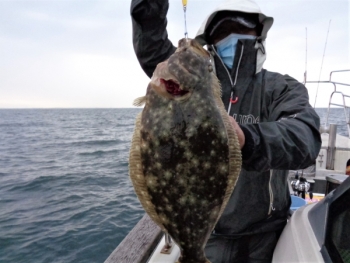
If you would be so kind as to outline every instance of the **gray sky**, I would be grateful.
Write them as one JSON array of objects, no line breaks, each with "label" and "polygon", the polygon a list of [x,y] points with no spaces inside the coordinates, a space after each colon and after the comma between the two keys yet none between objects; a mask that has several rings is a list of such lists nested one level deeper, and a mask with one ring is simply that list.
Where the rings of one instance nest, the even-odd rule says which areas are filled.
[{"label": "gray sky", "polygon": [[[134,99],[145,94],[149,80],[140,67],[133,50],[130,11],[130,0],[99,1],[95,0],[48,0],[34,1],[0,0],[0,108],[78,108],[83,107],[102,108],[131,107]],[[264,65],[265,69],[289,75],[302,82],[305,69],[306,29],[307,27],[307,61],[308,79],[318,81],[329,23],[331,21],[327,45],[320,79],[328,79],[329,70],[350,69],[350,19],[350,6],[348,0],[256,0],[266,15],[273,16],[275,20],[267,39],[267,60]],[[187,15],[189,37],[194,37],[203,20],[220,2],[215,0],[188,0]],[[168,34],[174,44],[184,36],[184,24],[181,0],[170,0],[170,8],[168,14]],[[320,86],[315,107],[327,107],[330,91],[329,87]],[[315,103],[316,86],[310,86],[309,91],[311,106]]]}]

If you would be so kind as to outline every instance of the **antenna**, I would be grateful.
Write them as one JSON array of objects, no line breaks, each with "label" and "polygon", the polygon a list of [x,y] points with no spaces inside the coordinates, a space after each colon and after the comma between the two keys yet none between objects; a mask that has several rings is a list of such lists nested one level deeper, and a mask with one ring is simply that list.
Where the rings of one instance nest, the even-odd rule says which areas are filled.
[{"label": "antenna", "polygon": [[327,43],[329,31],[331,22],[331,21],[330,19],[329,24],[327,34],[325,45],[322,59],[320,71],[319,76],[318,83],[317,87],[315,100],[314,105],[314,109],[315,107],[316,101],[318,92],[319,84],[320,79],[323,65],[323,62],[325,54]]}]

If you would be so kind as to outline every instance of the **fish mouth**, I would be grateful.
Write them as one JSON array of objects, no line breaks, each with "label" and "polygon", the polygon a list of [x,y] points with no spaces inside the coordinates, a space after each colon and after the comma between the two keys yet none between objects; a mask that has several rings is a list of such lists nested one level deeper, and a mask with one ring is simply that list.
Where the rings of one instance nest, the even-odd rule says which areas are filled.
[{"label": "fish mouth", "polygon": [[187,99],[192,95],[192,91],[187,89],[177,81],[177,78],[169,72],[168,65],[168,61],[164,61],[166,62],[159,63],[151,79],[150,85],[153,90],[159,95],[170,100],[183,101]]},{"label": "fish mouth", "polygon": [[168,93],[175,97],[180,97],[185,95],[189,93],[189,91],[181,89],[179,84],[175,81],[171,79],[169,80],[168,80],[161,78],[160,81],[160,83],[164,85],[165,88]]}]

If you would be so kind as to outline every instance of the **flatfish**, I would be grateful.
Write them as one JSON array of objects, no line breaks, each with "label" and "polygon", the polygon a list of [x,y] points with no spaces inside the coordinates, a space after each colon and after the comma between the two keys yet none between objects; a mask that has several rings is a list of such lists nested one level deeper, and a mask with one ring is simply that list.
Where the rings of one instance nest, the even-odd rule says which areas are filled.
[{"label": "flatfish", "polygon": [[143,110],[137,118],[130,151],[129,164],[129,173],[136,193],[142,205],[151,218],[163,231],[168,233],[180,248],[181,253],[178,263],[208,263],[204,251],[205,245],[233,190],[241,168],[241,153],[236,133],[231,125],[223,104],[221,100],[221,88],[218,80],[213,72],[209,54],[199,43],[191,39],[181,39],[179,43],[177,50],[167,61],[158,64],[147,90],[146,95],[135,100],[134,105],[139,106],[145,104]]}]

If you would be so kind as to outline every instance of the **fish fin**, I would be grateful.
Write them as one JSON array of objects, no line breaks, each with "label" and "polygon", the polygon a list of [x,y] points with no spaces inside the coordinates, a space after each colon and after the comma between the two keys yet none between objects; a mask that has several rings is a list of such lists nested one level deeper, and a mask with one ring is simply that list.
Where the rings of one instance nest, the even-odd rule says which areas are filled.
[{"label": "fish fin", "polygon": [[133,105],[136,106],[143,106],[145,104],[146,100],[146,96],[142,96],[142,97],[137,98],[133,101]]},{"label": "fish fin", "polygon": [[212,82],[213,92],[216,103],[218,106],[220,113],[225,125],[228,138],[229,150],[229,176],[227,182],[228,187],[227,187],[224,198],[224,201],[220,208],[219,215],[217,221],[218,221],[226,206],[234,188],[238,179],[239,174],[242,166],[241,152],[237,135],[232,125],[221,98],[221,86],[219,81],[215,75],[213,75]]},{"label": "fish fin", "polygon": [[211,77],[212,82],[211,85],[213,88],[214,97],[217,99],[221,99],[222,95],[222,88],[220,83],[217,77],[215,76],[217,75],[212,74],[212,79]]},{"label": "fish fin", "polygon": [[135,192],[140,202],[147,213],[154,222],[164,231],[166,231],[162,220],[158,214],[152,200],[147,188],[147,184],[143,170],[141,151],[140,145],[142,141],[141,134],[141,130],[142,112],[140,112],[136,119],[134,133],[132,138],[130,151],[129,154],[129,175],[131,180],[134,187]]}]

